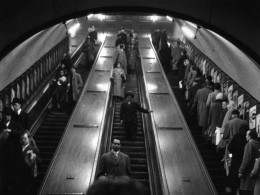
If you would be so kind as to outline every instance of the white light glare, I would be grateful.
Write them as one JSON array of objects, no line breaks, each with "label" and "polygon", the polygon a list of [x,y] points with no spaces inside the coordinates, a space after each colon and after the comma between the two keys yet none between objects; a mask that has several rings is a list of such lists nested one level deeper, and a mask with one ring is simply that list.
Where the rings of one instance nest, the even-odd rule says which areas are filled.
[{"label": "white light glare", "polygon": [[100,36],[100,41],[103,42],[104,42],[107,35],[107,33],[101,33]]},{"label": "white light glare", "polygon": [[172,22],[173,20],[173,18],[169,16],[166,16],[167,19]]},{"label": "white light glare", "polygon": [[87,17],[88,19],[94,16],[92,15],[94,14],[89,14]]},{"label": "white light glare", "polygon": [[157,21],[159,18],[158,16],[154,15],[150,17],[153,22]]},{"label": "white light glare", "polygon": [[105,15],[101,14],[98,14],[97,16],[100,21],[101,19],[101,21],[105,19]]},{"label": "white light glare", "polygon": [[187,23],[195,28],[197,28],[197,25],[191,22],[186,21],[186,23]]},{"label": "white light glare", "polygon": [[66,21],[66,24],[70,23],[73,19]]},{"label": "white light glare", "polygon": [[195,32],[194,32],[189,28],[185,26],[184,27],[183,25],[182,30],[184,34],[185,35],[190,38],[194,38],[195,36]]},{"label": "white light glare", "polygon": [[72,26],[69,30],[69,34],[71,34],[71,37],[75,37],[77,29],[78,29],[80,25],[81,24],[77,23],[76,24]]}]

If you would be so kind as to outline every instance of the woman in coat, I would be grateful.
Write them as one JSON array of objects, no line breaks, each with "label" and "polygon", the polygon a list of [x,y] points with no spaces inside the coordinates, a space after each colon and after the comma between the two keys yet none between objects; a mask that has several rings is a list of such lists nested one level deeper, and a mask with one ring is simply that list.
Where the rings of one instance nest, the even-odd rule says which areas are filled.
[{"label": "woman in coat", "polygon": [[117,67],[113,69],[113,73],[112,76],[114,84],[114,94],[113,94],[117,102],[118,102],[122,99],[124,98],[124,83],[126,79],[126,77],[124,69],[122,69],[121,65],[122,64],[118,62],[117,65]]},{"label": "woman in coat", "polygon": [[256,140],[258,139],[257,134],[255,130],[248,130],[246,136],[246,138],[248,142],[245,147],[244,152],[242,163],[239,169],[239,173],[238,177],[241,179],[240,188],[240,189],[243,193],[244,194],[253,194],[254,187],[255,183],[255,180],[251,178],[251,171],[252,171],[254,167],[255,159],[260,157],[259,148],[260,150],[260,142]]},{"label": "woman in coat", "polygon": [[254,166],[254,168],[251,173],[251,177],[256,180],[254,188],[254,195],[259,195],[260,193],[260,158],[256,159]]},{"label": "woman in coat", "polygon": [[232,195],[236,195],[236,191],[240,190],[239,189],[240,184],[240,180],[238,177],[238,171],[240,166],[242,162],[244,152],[244,148],[247,142],[246,139],[246,133],[249,128],[249,126],[247,125],[242,125],[239,130],[238,134],[235,134],[232,138],[227,147],[227,149],[232,155],[231,164],[229,168],[229,173],[227,179],[227,186],[231,188],[231,193]]},{"label": "woman in coat", "polygon": [[80,94],[80,91],[83,85],[83,82],[80,74],[76,72],[76,71],[75,67],[72,67],[71,70],[70,85],[69,83],[70,89],[69,93],[70,95],[70,99],[75,102],[78,98]]},{"label": "woman in coat", "polygon": [[115,63],[117,66],[118,61],[121,65],[121,67],[124,71],[126,76],[127,74],[127,60],[126,55],[124,49],[124,44],[123,46],[122,44],[118,46],[116,51],[113,56],[114,65]]}]

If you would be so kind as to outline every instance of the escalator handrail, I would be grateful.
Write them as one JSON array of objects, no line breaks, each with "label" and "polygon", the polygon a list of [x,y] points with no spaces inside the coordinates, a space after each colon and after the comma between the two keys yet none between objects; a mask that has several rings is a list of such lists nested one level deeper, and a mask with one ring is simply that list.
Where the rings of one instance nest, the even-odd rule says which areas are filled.
[{"label": "escalator handrail", "polygon": [[[182,128],[188,130],[184,132],[188,133],[187,134],[191,144],[195,151],[196,157],[199,162],[198,164],[202,170],[207,182],[209,187],[210,187],[211,194],[217,194],[217,192],[212,180],[208,172],[198,148],[198,147],[195,142],[190,130],[187,124],[182,112],[178,103],[176,103],[176,106],[179,114],[184,123],[183,122],[184,128]],[[177,101],[166,76],[164,72],[158,56],[157,53],[154,48],[150,38],[149,37],[149,41],[154,52],[155,56],[162,71],[161,70],[164,80],[166,81],[167,87],[172,98],[173,96],[176,102]],[[156,142],[157,150],[157,155],[159,155],[159,163],[162,171],[163,169],[164,171],[162,160],[162,156],[160,150],[159,142],[158,140],[158,136],[155,130],[156,126],[153,114],[152,113],[151,118],[152,118],[153,130]],[[166,194],[169,195],[169,191],[168,187],[165,173],[163,173],[162,177],[165,190]],[[151,107],[151,103],[150,101],[148,92],[146,90],[146,94],[148,102],[149,107]],[[144,78],[145,86],[147,86],[146,80]],[[142,66],[142,70],[144,73],[144,69]]]}]

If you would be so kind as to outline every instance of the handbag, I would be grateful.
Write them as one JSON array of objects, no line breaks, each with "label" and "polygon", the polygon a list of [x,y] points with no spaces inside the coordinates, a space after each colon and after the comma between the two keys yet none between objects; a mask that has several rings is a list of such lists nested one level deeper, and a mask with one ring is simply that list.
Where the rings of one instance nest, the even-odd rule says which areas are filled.
[{"label": "handbag", "polygon": [[221,139],[217,146],[216,150],[217,152],[225,149],[228,143],[228,140]]}]

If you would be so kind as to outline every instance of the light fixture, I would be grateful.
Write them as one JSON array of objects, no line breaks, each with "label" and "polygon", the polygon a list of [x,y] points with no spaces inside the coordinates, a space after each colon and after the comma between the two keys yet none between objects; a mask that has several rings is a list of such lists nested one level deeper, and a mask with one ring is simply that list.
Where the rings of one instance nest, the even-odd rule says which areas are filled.
[{"label": "light fixture", "polygon": [[195,36],[195,32],[191,30],[191,29],[186,26],[184,26],[180,29],[182,29],[183,34],[189,38],[194,38]]},{"label": "light fixture", "polygon": [[77,23],[73,25],[68,31],[71,36],[71,37],[75,37],[77,29],[80,27],[80,23]]},{"label": "light fixture", "polygon": [[88,19],[94,16],[92,15],[94,14],[89,14],[87,17]]},{"label": "light fixture", "polygon": [[66,24],[70,23],[73,19],[66,21]]},{"label": "light fixture", "polygon": [[197,25],[191,22],[186,21],[186,23],[195,28],[197,28]]},{"label": "light fixture", "polygon": [[183,33],[185,33],[183,34],[189,38],[194,39],[198,38],[196,36],[196,35],[198,31],[201,27],[200,26],[196,26],[196,29],[192,29],[185,25],[186,26],[184,26],[181,28]]},{"label": "light fixture", "polygon": [[172,22],[173,20],[173,18],[169,16],[166,16],[167,19]]},{"label": "light fixture", "polygon": [[158,16],[154,15],[149,18],[154,22],[155,22],[160,18]]},{"label": "light fixture", "polygon": [[105,15],[101,14],[98,14],[97,16],[100,21],[101,19],[101,21],[105,19]]}]

